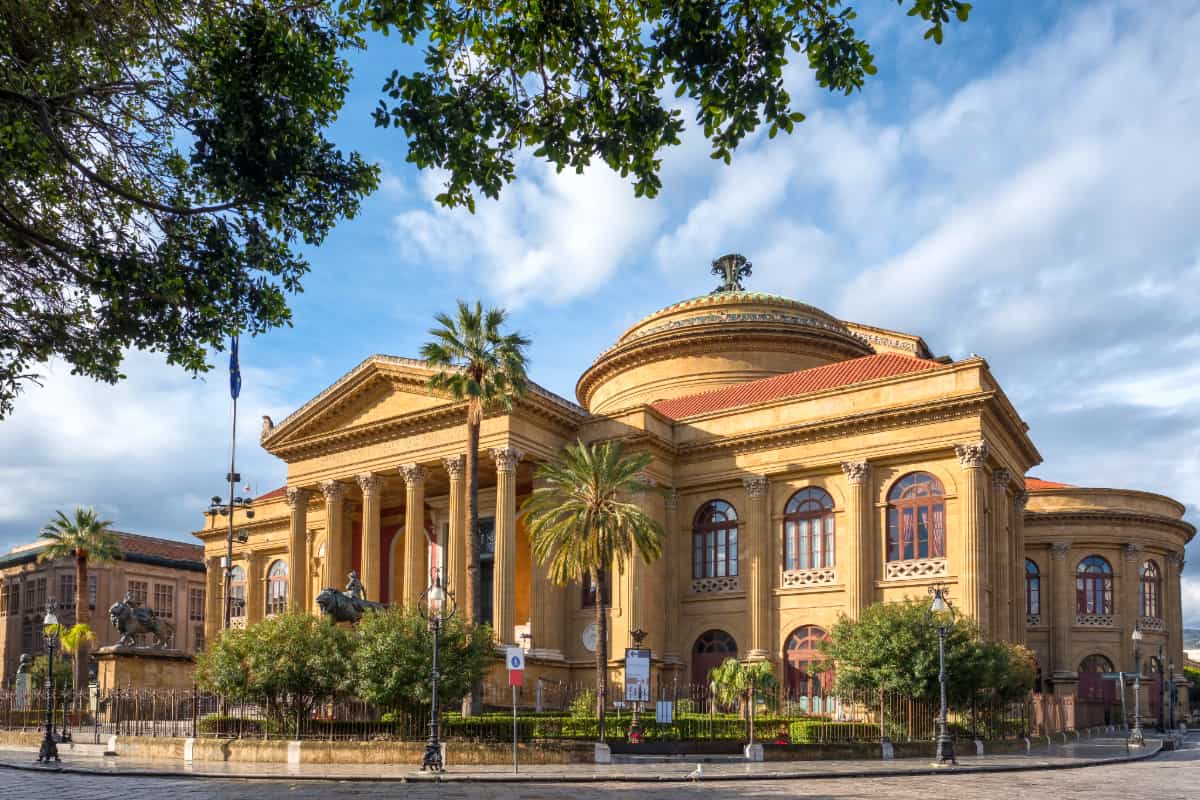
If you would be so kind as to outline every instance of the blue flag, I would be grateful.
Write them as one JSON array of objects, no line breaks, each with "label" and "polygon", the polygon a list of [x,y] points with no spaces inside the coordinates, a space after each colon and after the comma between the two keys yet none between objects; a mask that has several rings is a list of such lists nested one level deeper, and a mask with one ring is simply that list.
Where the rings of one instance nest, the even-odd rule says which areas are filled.
[{"label": "blue flag", "polygon": [[230,371],[230,385],[231,397],[236,400],[239,396],[241,387],[241,377],[238,359],[238,340],[236,336],[231,339],[230,363],[229,367]]}]

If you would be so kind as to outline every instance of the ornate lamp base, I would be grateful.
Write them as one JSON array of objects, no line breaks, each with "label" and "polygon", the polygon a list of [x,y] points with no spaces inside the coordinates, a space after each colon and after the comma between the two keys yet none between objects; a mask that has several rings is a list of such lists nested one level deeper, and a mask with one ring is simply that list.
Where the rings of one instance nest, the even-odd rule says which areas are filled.
[{"label": "ornate lamp base", "polygon": [[60,758],[57,749],[57,745],[51,736],[47,735],[42,741],[37,760],[40,763],[48,763],[52,759],[56,762],[60,762]]},{"label": "ornate lamp base", "polygon": [[936,752],[934,766],[940,767],[955,766],[957,763],[953,748],[953,741],[948,733],[944,732],[938,735],[936,741]]},{"label": "ornate lamp base", "polygon": [[427,768],[434,772],[440,772],[444,771],[441,745],[436,739],[430,738],[427,742],[425,751],[422,762],[421,771],[425,771]]}]

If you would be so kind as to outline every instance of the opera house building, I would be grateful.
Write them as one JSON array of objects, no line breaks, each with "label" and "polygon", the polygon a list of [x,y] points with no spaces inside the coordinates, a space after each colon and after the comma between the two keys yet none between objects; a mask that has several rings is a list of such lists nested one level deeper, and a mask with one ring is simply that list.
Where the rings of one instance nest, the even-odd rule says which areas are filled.
[{"label": "opera house building", "polygon": [[[1183,661],[1180,586],[1184,545],[1195,533],[1175,499],[1132,489],[1075,487],[1028,477],[1042,459],[1021,416],[983,358],[938,357],[920,336],[843,320],[793,299],[743,290],[735,278],[716,292],[669,305],[633,325],[581,372],[572,402],[534,384],[509,410],[486,415],[480,439],[480,542],[484,612],[500,643],[524,643],[533,675],[586,682],[594,671],[595,601],[610,603],[614,678],[633,630],[645,631],[657,675],[702,682],[710,668],[728,656],[772,661],[783,684],[802,690],[818,644],[841,614],[854,617],[870,604],[926,596],[930,584],[945,583],[956,609],[976,620],[986,635],[1026,643],[1037,656],[1042,690],[1091,698],[1112,689],[1103,674],[1133,668],[1131,632],[1141,628],[1148,680],[1179,674]],[[294,607],[317,612],[315,597],[326,585],[344,589],[348,572],[357,570],[369,600],[412,604],[438,569],[453,592],[465,582],[465,407],[427,385],[433,369],[416,359],[373,354],[277,424],[264,417],[260,446],[287,464],[287,486],[255,499],[253,519],[235,515],[247,541],[235,543],[232,588],[237,625]],[[649,567],[638,560],[604,587],[556,587],[534,563],[518,509],[532,489],[534,468],[576,440],[622,440],[628,449],[652,453],[647,491],[635,498],[668,532],[663,557]],[[204,543],[208,579],[207,640],[215,636],[222,622],[222,564],[228,520],[212,515],[196,534]]]}]

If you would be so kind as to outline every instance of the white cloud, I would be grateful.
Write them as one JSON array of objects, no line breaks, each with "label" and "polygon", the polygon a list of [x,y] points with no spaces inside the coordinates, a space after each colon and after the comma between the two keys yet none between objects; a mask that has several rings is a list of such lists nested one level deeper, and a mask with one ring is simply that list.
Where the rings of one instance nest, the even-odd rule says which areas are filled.
[{"label": "white cloud", "polygon": [[1181,600],[1184,624],[1189,627],[1200,627],[1200,578],[1184,576],[1181,581]]}]

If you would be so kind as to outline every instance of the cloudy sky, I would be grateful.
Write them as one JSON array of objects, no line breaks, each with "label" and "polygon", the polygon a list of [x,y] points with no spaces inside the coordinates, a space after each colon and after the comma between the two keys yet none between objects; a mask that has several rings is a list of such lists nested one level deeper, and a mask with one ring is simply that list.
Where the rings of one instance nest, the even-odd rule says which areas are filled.
[{"label": "cloudy sky", "polygon": [[[393,38],[356,57],[356,86],[333,138],[384,166],[384,187],[310,256],[314,270],[293,305],[295,327],[244,343],[239,470],[259,493],[282,484],[284,467],[256,448],[260,414],[280,419],[373,352],[415,356],[435,313],[463,297],[507,306],[517,327],[532,338],[532,377],[569,398],[579,372],[631,322],[664,305],[712,289],[707,262],[725,251],[745,252],[755,264],[749,287],[796,297],[848,319],[919,333],[938,353],[984,355],[1027,423],[1046,461],[1031,474],[1072,483],[1164,492],[1187,503],[1189,521],[1200,522],[1200,166],[1195,144],[1200,126],[1200,2],[977,3],[971,21],[934,48],[890,0],[865,0],[858,23],[875,45],[880,75],[853,98],[823,95],[800,64],[789,73],[796,107],[809,115],[793,135],[745,142],[729,168],[709,159],[703,140],[693,136],[666,155],[663,192],[657,200],[636,199],[629,184],[603,169],[560,175],[534,160],[521,163],[519,180],[473,215],[434,207],[440,177],[407,166],[402,136],[372,127],[369,117],[385,73],[414,61]],[[163,365],[154,354],[130,353],[120,387],[95,386],[51,364],[44,388],[30,388],[0,431],[0,550],[31,538],[56,509],[92,503],[124,530],[186,539],[227,470],[230,408],[224,369],[198,380]],[[1184,591],[1186,621],[1200,626],[1200,541],[1189,549]]]}]

